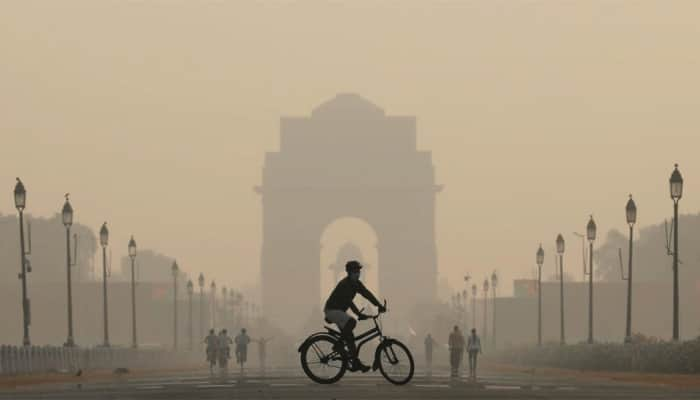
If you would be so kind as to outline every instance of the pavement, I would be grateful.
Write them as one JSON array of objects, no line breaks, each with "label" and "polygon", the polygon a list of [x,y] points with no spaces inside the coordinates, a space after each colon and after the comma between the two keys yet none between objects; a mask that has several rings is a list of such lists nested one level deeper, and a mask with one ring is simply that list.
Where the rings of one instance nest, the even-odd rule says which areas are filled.
[{"label": "pavement", "polygon": [[437,372],[429,377],[422,371],[418,371],[411,382],[403,386],[396,386],[389,383],[378,373],[348,374],[336,385],[320,385],[312,382],[297,369],[272,371],[264,376],[253,371],[243,374],[232,372],[224,376],[210,376],[207,370],[167,372],[150,376],[122,376],[107,380],[31,385],[12,390],[0,391],[0,399],[112,399],[117,400],[148,399],[337,399],[369,400],[375,399],[597,399],[700,399],[700,388],[679,388],[665,385],[623,382],[600,379],[585,379],[577,377],[543,376],[515,371],[485,371],[475,383],[462,378],[450,379],[445,371]]}]

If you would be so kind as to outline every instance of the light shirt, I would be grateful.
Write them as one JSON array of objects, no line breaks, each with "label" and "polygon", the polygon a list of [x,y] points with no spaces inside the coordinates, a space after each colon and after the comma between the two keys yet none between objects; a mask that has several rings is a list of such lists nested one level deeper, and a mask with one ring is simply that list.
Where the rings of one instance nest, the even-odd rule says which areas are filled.
[{"label": "light shirt", "polygon": [[471,335],[468,337],[467,350],[468,351],[481,351],[481,347],[480,338],[476,335]]}]

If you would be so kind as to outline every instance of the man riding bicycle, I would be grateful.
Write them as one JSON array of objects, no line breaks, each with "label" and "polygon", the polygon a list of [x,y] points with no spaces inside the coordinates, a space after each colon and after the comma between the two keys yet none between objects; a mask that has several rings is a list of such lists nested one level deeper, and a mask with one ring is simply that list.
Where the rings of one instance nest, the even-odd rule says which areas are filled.
[{"label": "man riding bicycle", "polygon": [[363,364],[359,359],[356,348],[353,330],[358,321],[347,313],[349,307],[360,321],[369,317],[363,314],[353,302],[355,295],[359,293],[377,307],[379,312],[382,313],[386,311],[386,307],[381,304],[376,298],[363,284],[360,280],[360,272],[362,265],[357,261],[352,261],[346,262],[346,268],[347,276],[339,282],[326,301],[324,309],[325,319],[327,322],[336,324],[340,330],[342,337],[347,345],[350,352],[351,365],[349,370],[354,371],[361,370],[363,373],[369,371],[370,367]]}]

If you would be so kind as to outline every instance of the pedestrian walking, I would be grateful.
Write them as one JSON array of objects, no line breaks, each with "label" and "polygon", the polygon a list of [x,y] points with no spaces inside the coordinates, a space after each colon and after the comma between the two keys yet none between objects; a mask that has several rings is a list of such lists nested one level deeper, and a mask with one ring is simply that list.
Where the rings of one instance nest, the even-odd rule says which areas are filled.
[{"label": "pedestrian walking", "polygon": [[215,333],[214,329],[211,329],[209,333],[205,338],[203,342],[207,345],[205,350],[206,354],[206,359],[209,364],[210,373],[213,374],[213,369],[217,362],[218,338]]},{"label": "pedestrian walking", "polygon": [[450,354],[451,377],[455,378],[459,376],[459,370],[460,364],[462,360],[462,355],[465,349],[465,344],[463,335],[458,326],[454,326],[454,329],[449,336],[448,342],[448,346]]},{"label": "pedestrian walking", "polygon": [[262,337],[255,340],[254,340],[258,345],[258,349],[259,363],[261,371],[263,374],[265,371],[266,352],[266,348],[267,342],[268,342],[273,339],[272,337],[268,338],[267,338]]},{"label": "pedestrian walking", "polygon": [[217,353],[220,372],[222,375],[226,373],[228,368],[228,361],[230,358],[230,345],[233,343],[231,339],[227,334],[227,329],[222,329],[219,334],[218,339]]},{"label": "pedestrian walking", "polygon": [[428,333],[424,341],[425,348],[426,368],[428,376],[432,376],[432,362],[434,345],[438,344],[432,337],[430,333]]},{"label": "pedestrian walking", "polygon": [[480,339],[476,333],[476,329],[472,329],[471,334],[468,338],[467,347],[468,356],[469,360],[470,376],[471,379],[476,380],[477,358],[478,354],[482,353],[482,349]]},{"label": "pedestrian walking", "polygon": [[240,334],[235,338],[236,350],[236,362],[240,365],[241,371],[243,371],[245,362],[247,361],[247,347],[251,340],[247,334],[245,328],[242,328]]}]

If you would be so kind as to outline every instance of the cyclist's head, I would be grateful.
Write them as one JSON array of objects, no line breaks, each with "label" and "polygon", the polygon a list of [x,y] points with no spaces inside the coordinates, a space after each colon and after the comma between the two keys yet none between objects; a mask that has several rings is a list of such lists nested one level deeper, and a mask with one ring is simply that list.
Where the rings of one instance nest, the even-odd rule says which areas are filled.
[{"label": "cyclist's head", "polygon": [[241,331],[242,333],[246,333],[246,328],[242,328]]},{"label": "cyclist's head", "polygon": [[472,328],[474,329],[471,330],[472,334],[476,334],[476,329]]},{"label": "cyclist's head", "polygon": [[227,329],[223,329],[222,332],[223,334],[227,334]]},{"label": "cyclist's head", "polygon": [[363,267],[361,263],[355,260],[352,260],[347,262],[345,268],[347,273],[351,278],[355,280],[359,280],[360,274],[360,272],[362,268]]},{"label": "cyclist's head", "polygon": [[454,329],[455,332],[458,331],[458,325],[457,327],[455,324]]},{"label": "cyclist's head", "polygon": [[215,332],[214,329],[210,329],[210,332],[208,332],[212,335],[216,333]]}]

